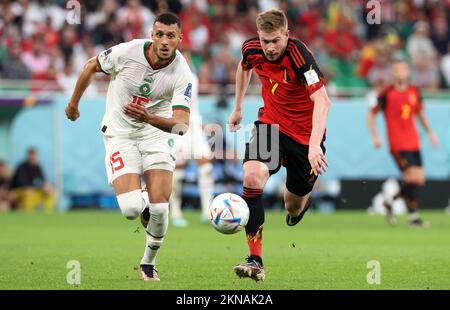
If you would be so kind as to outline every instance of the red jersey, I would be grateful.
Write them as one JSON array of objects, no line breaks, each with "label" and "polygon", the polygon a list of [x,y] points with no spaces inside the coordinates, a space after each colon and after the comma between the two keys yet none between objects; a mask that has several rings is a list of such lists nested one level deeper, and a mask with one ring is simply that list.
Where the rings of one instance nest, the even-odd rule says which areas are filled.
[{"label": "red jersey", "polygon": [[283,56],[278,60],[273,62],[266,59],[258,37],[244,41],[242,48],[242,66],[244,70],[252,69],[257,73],[262,84],[262,94],[264,106],[259,109],[258,120],[267,124],[278,124],[280,131],[301,144],[308,145],[312,129],[312,119],[314,103],[309,97],[324,85],[325,81],[321,72],[310,50],[299,39],[289,39],[288,44]]},{"label": "red jersey", "polygon": [[387,87],[384,91],[381,92],[378,98],[378,104],[373,108],[374,112],[383,109],[385,116],[389,143],[391,151],[418,151],[420,147],[419,137],[415,123],[415,117],[417,113],[423,110],[423,106],[421,94],[418,88],[410,85],[405,91],[401,91],[391,86]]}]

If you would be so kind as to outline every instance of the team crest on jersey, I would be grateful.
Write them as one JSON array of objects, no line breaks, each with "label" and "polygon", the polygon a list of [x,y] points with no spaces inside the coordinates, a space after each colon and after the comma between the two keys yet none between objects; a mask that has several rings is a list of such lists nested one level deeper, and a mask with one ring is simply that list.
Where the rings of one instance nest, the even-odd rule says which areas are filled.
[{"label": "team crest on jersey", "polygon": [[192,98],[192,83],[189,83],[184,93],[184,96],[191,98]]},{"label": "team crest on jersey", "polygon": [[149,77],[151,78],[144,78],[144,81],[147,82],[142,84],[139,89],[140,93],[140,95],[144,96],[148,96],[151,91],[151,88],[150,83],[153,83],[154,81],[153,77]]}]

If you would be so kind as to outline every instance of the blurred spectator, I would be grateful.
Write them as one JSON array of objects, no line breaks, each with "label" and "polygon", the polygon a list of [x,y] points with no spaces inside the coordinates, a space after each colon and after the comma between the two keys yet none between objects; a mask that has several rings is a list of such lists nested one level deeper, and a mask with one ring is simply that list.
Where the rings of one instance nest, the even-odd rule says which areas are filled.
[{"label": "blurred spectator", "polygon": [[153,23],[155,16],[150,10],[142,5],[140,0],[127,0],[126,5],[118,10],[117,14],[119,25],[123,30],[124,39],[127,41],[138,38],[148,37],[150,34],[153,27]]},{"label": "blurred spectator", "polygon": [[11,182],[11,188],[13,196],[18,208],[22,209],[28,212],[35,210],[38,206],[43,206],[45,212],[49,213],[53,211],[55,203],[55,196],[51,187],[46,181],[44,174],[39,163],[37,151],[33,148],[28,150],[26,161],[20,164],[17,168]]},{"label": "blurred spectator", "polygon": [[47,71],[50,67],[51,61],[50,57],[47,55],[44,44],[41,37],[35,37],[32,44],[32,50],[22,53],[22,61],[24,62],[28,69],[32,74],[32,79],[42,79],[46,77]]},{"label": "blurred spectator", "polygon": [[[79,74],[80,73],[76,72],[73,64],[74,55],[73,57],[69,58],[63,70],[57,70],[55,78],[57,83],[60,90],[66,94],[70,96],[72,93],[77,81]],[[95,83],[91,83],[89,87],[86,89],[85,94],[88,96],[93,96],[98,93],[98,89]]]},{"label": "blurred spectator", "polygon": [[377,41],[375,52],[375,56],[374,63],[368,74],[368,79],[371,86],[375,88],[380,89],[390,83],[392,75],[391,74],[391,68],[390,64],[391,60],[391,55],[387,45],[382,41]]},{"label": "blurred spectator", "polygon": [[408,39],[406,48],[412,63],[413,62],[420,58],[427,58],[429,63],[435,61],[436,57],[436,51],[432,42],[429,36],[429,26],[427,22],[423,21],[418,21],[414,26],[414,31],[412,35]]},{"label": "blurred spectator", "polygon": [[101,44],[106,49],[125,41],[121,31],[120,26],[115,13],[108,16],[106,23],[99,25],[94,32],[94,44]]},{"label": "blurred spectator", "polygon": [[447,52],[443,57],[441,61],[441,66],[440,66],[443,77],[447,88],[450,88],[450,43],[448,43]]},{"label": "blurred spectator", "polygon": [[432,26],[432,32],[431,39],[436,49],[441,56],[446,54],[447,52],[447,46],[450,40],[450,34],[448,26],[448,20],[442,17],[438,17],[433,21]]},{"label": "blurred spectator", "polygon": [[325,37],[328,47],[329,45],[330,54],[334,57],[351,62],[355,58],[357,50],[360,46],[360,43],[358,39],[353,33],[354,26],[351,21],[342,18],[337,24],[335,29],[330,29],[326,32]]},{"label": "blurred spectator", "polygon": [[14,45],[10,50],[9,57],[3,61],[2,65],[0,65],[1,70],[0,72],[2,77],[6,79],[16,79],[20,80],[25,79],[30,79],[31,75],[30,71],[23,61],[21,57],[22,50],[19,45]]},{"label": "blurred spectator", "polygon": [[9,190],[9,186],[10,176],[8,169],[4,161],[0,159],[0,212],[4,212],[10,210],[11,206],[11,195]]},{"label": "blurred spectator", "polygon": [[421,57],[414,59],[411,63],[411,81],[416,87],[431,91],[436,90],[439,86],[440,82],[440,78],[438,69],[435,63],[427,57]]}]

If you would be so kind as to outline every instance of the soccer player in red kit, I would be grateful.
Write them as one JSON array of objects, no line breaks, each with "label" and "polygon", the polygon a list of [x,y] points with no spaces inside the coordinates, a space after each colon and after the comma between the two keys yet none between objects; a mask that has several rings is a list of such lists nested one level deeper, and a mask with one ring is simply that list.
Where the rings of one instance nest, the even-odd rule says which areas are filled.
[{"label": "soccer player in red kit", "polygon": [[[427,133],[431,143],[435,147],[439,144],[438,139],[432,130],[426,117],[423,111],[423,104],[420,90],[409,83],[409,66],[404,60],[398,59],[393,62],[392,67],[393,83],[379,93],[377,105],[369,111],[368,122],[369,127],[375,148],[380,148],[382,144],[381,140],[377,132],[376,126],[375,117],[378,112],[383,111],[386,121],[388,139],[391,153],[402,174],[402,182],[400,191],[393,199],[401,197],[405,200],[409,215],[409,223],[411,226],[422,227],[427,225],[419,216],[418,212],[417,193],[418,189],[424,185],[425,179],[420,152],[420,143],[415,121],[416,116]],[[392,211],[392,207],[389,202],[385,201],[385,205],[387,212],[387,216],[389,224],[395,224],[395,218]]]},{"label": "soccer player in red kit", "polygon": [[258,118],[253,129],[253,136],[247,144],[243,166],[244,172],[243,197],[247,203],[250,211],[250,218],[245,228],[250,254],[246,262],[235,266],[234,271],[240,277],[249,277],[257,281],[264,280],[265,274],[262,258],[262,234],[264,219],[264,211],[261,198],[264,187],[270,176],[278,171],[283,164],[287,172],[286,189],[284,196],[287,225],[294,226],[301,220],[311,204],[310,193],[318,176],[324,172],[327,165],[324,146],[326,121],[330,102],[325,89],[323,76],[310,50],[300,40],[289,38],[286,16],[283,11],[273,9],[259,14],[256,21],[259,36],[244,42],[242,48],[242,59],[237,69],[236,82],[235,107],[229,119],[230,131],[239,129],[242,118],[242,102],[250,80],[252,71],[256,72],[262,84],[262,94],[264,106],[259,109]]}]

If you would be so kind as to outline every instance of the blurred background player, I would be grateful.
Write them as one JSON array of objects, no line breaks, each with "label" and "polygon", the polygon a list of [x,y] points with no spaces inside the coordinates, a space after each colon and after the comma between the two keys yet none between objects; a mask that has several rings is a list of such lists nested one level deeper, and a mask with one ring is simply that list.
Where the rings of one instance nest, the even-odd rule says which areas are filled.
[{"label": "blurred background player", "polygon": [[5,212],[10,210],[11,208],[12,196],[10,192],[10,175],[9,170],[5,162],[1,159],[0,160],[0,212]]},{"label": "blurred background player", "polygon": [[16,169],[12,178],[11,183],[12,196],[17,207],[28,212],[34,211],[37,207],[42,206],[45,212],[49,213],[53,211],[55,204],[55,195],[52,188],[48,182],[47,182],[40,164],[37,150],[33,148],[30,148],[27,153],[27,157],[25,161],[20,164]]},{"label": "blurred background player", "polygon": [[[182,136],[175,136],[175,141],[176,165],[173,176],[173,189],[170,198],[170,214],[173,226],[184,227],[188,225],[187,220],[183,218],[182,209],[182,195],[184,172],[186,166],[189,160],[194,159],[196,160],[198,175],[198,187],[200,195],[201,215],[201,221],[205,223],[209,223],[209,206],[213,198],[214,189],[213,166],[211,162],[211,149],[202,128],[202,119],[198,107],[198,77],[193,73],[192,97],[190,115],[190,124],[188,132]],[[181,52],[190,65],[191,63],[191,55],[189,51],[185,50]]]},{"label": "blurred background player", "polygon": [[[425,130],[433,147],[437,147],[439,143],[438,139],[431,128],[427,119],[423,111],[423,103],[421,94],[418,88],[410,84],[409,79],[410,73],[408,63],[403,59],[399,58],[394,60],[391,67],[392,71],[393,81],[390,85],[379,94],[377,105],[370,110],[368,116],[368,124],[373,140],[374,147],[378,149],[382,146],[382,141],[378,134],[376,126],[375,117],[378,112],[383,111],[385,117],[390,150],[393,157],[402,175],[402,182],[400,191],[392,198],[395,199],[400,197],[404,198],[409,214],[409,224],[412,226],[423,227],[428,225],[419,216],[418,209],[417,192],[425,184],[425,178],[420,151],[420,144],[418,132],[415,123],[416,116]],[[388,222],[392,225],[396,223],[392,209],[392,201],[385,200]]]},{"label": "blurred background player", "polygon": [[[310,50],[300,40],[289,38],[287,19],[283,11],[274,9],[259,14],[256,20],[259,37],[246,40],[242,46],[242,59],[236,71],[236,90],[235,107],[229,119],[230,129],[233,131],[240,127],[242,119],[242,102],[250,80],[252,71],[256,71],[261,81],[264,106],[258,110],[258,118],[249,142],[246,146],[243,168],[244,172],[243,197],[247,203],[250,211],[250,216],[246,229],[248,243],[250,254],[246,263],[239,264],[233,269],[239,277],[249,277],[257,281],[264,280],[265,274],[262,258],[262,235],[264,219],[264,210],[262,202],[262,194],[265,185],[271,175],[278,172],[281,166],[286,167],[287,177],[284,198],[287,226],[294,226],[301,220],[311,204],[310,194],[318,175],[325,171],[327,164],[324,153],[325,126],[330,103],[324,84],[323,76]],[[270,149],[270,157],[265,156]]]},{"label": "blurred background player", "polygon": [[[71,99],[66,109],[67,117],[74,122],[80,115],[78,108],[79,101],[83,93],[88,86],[92,76],[97,72],[103,72],[112,76],[108,89],[106,111],[102,124],[102,130],[106,150],[105,163],[109,181],[114,188],[122,214],[128,219],[132,220],[140,216],[146,227],[146,243],[144,255],[141,261],[140,274],[144,281],[160,281],[155,266],[157,252],[161,246],[168,227],[169,199],[172,189],[172,175],[175,165],[173,133],[184,135],[189,125],[189,114],[192,86],[192,74],[186,60],[176,49],[182,38],[180,19],[174,13],[162,13],[156,17],[153,25],[152,40],[138,39],[117,45],[100,53],[97,58],[91,58],[80,75]],[[141,192],[141,177],[143,173],[149,197]]]}]

